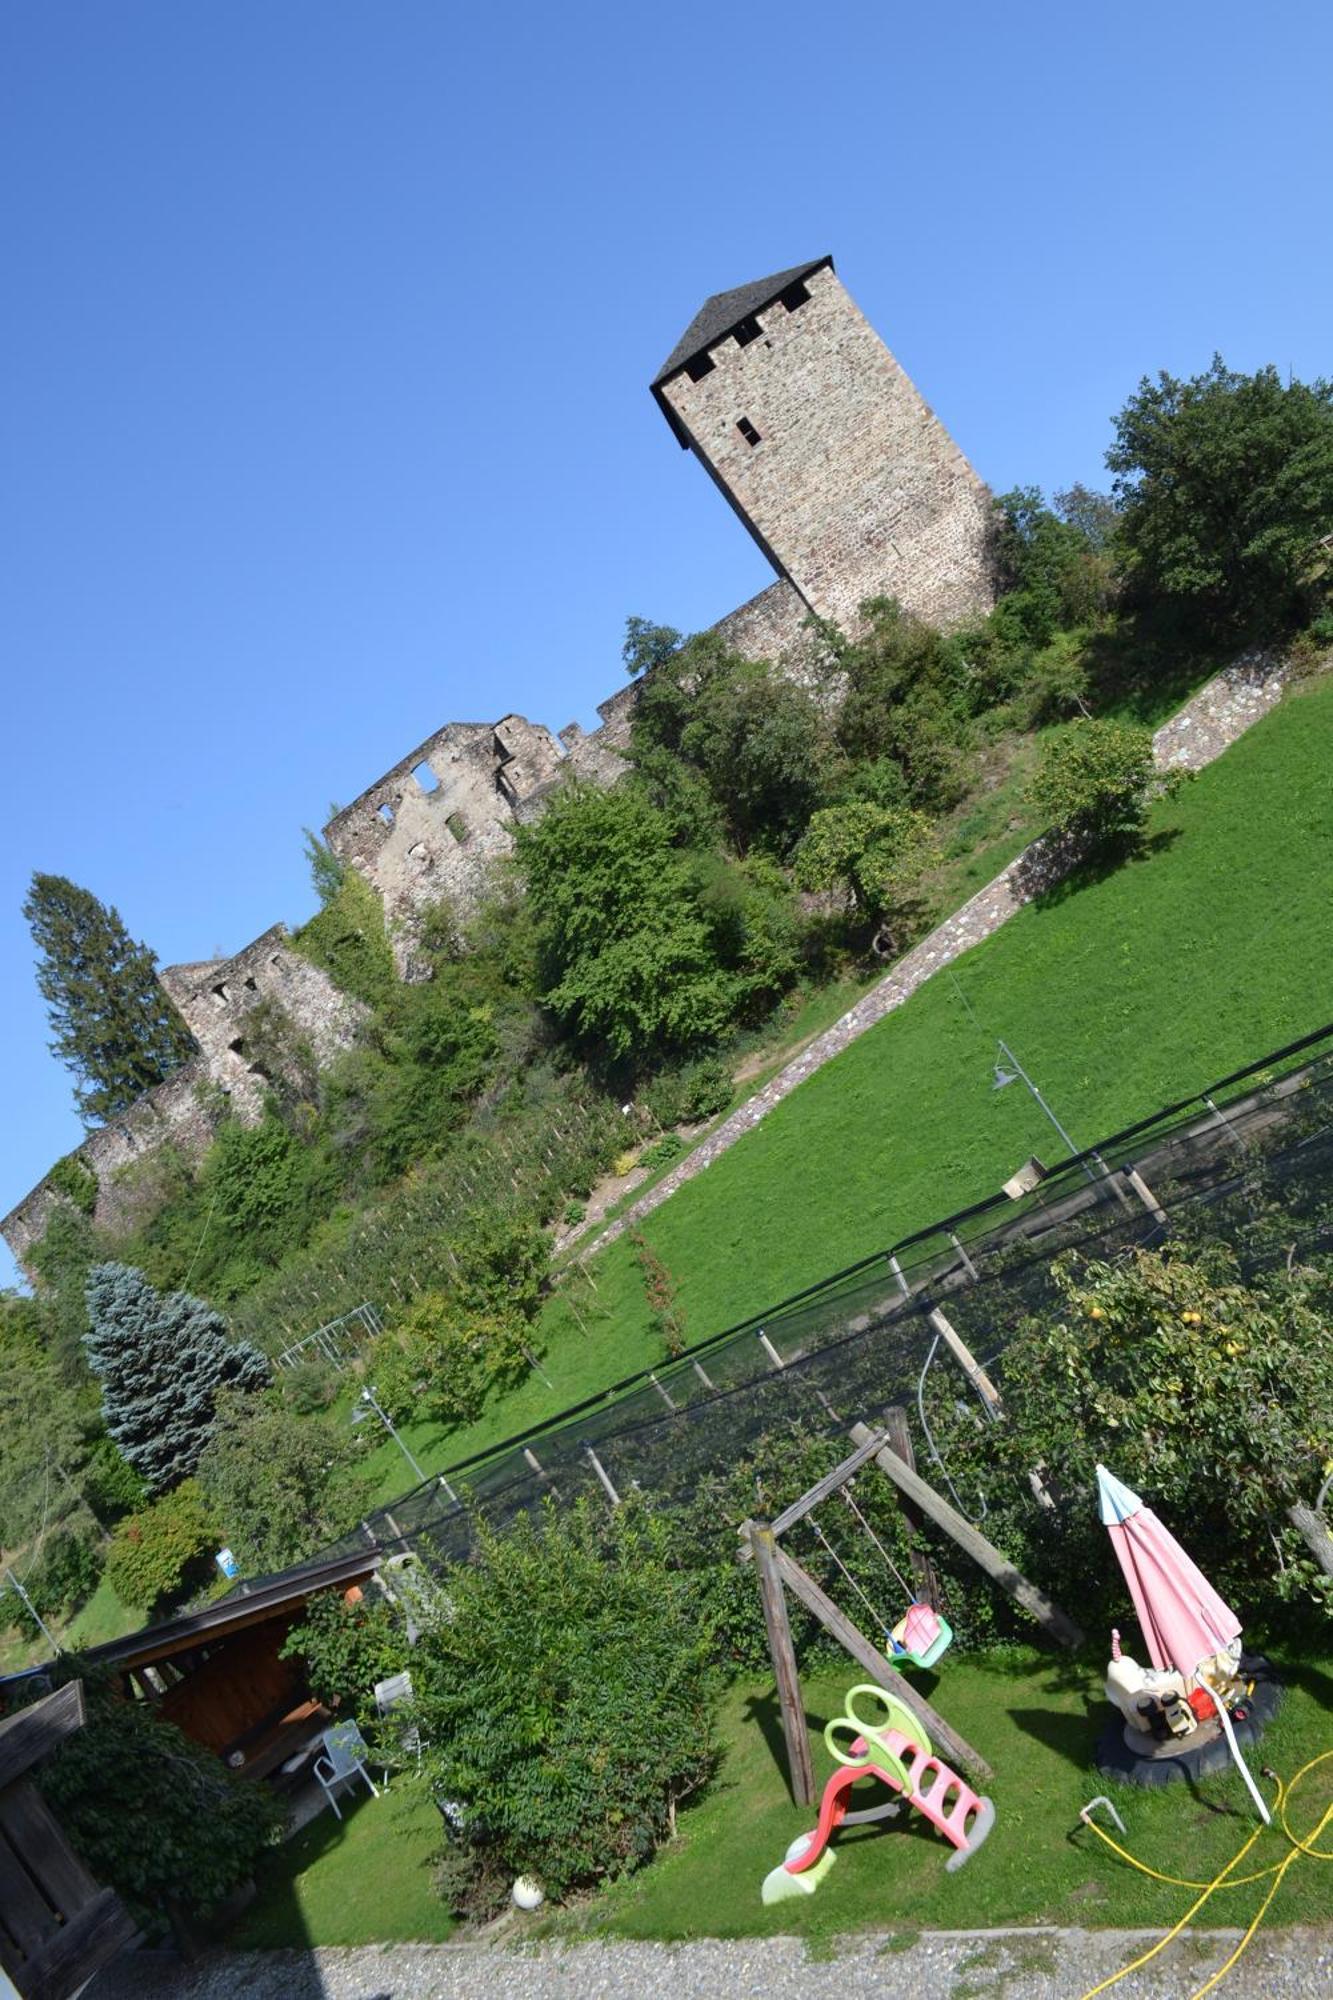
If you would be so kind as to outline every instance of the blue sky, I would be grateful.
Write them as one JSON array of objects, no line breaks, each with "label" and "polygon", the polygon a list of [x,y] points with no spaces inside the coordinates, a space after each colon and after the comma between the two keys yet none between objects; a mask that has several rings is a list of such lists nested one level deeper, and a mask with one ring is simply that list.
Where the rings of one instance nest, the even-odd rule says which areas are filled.
[{"label": "blue sky", "polygon": [[619,636],[630,611],[697,629],[766,583],[763,561],[700,470],[674,443],[645,387],[705,294],[824,253],[990,484],[1100,482],[1111,417],[1145,371],[1196,372],[1218,348],[1233,366],[1329,373],[1333,298],[1328,97],[1333,17],[1325,5],[1033,5],[623,6],[259,5],[62,4],[9,6],[0,23],[0,233],[6,302],[0,321],[0,648],[4,679],[0,1212],[79,1137],[67,1077],[50,1056],[20,904],[34,868],[70,875],[111,902],[166,963],[235,950],[277,918],[298,922],[311,908],[300,835],[441,723],[519,710],[558,728],[620,685]]}]

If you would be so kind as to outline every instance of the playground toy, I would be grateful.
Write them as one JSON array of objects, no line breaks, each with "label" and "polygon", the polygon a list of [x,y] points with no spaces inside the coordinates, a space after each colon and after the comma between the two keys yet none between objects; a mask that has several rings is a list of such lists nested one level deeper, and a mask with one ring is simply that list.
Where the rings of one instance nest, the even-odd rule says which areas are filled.
[{"label": "playground toy", "polygon": [[909,1601],[907,1612],[895,1624],[885,1620],[822,1528],[812,1508],[808,1515],[808,1524],[814,1536],[884,1634],[894,1663],[931,1668],[949,1647],[953,1636],[951,1627],[924,1598],[910,1587],[857,1502],[850,1477],[840,1490],[840,1496],[862,1532]]},{"label": "playground toy", "polygon": [[889,1634],[895,1662],[927,1669],[933,1667],[952,1643],[953,1633],[950,1624],[929,1605],[919,1600],[910,1605],[907,1612]]},{"label": "playground toy", "polygon": [[[848,1691],[844,1714],[830,1721],[824,1731],[826,1746],[842,1768],[831,1775],[824,1789],[816,1829],[793,1842],[781,1864],[766,1876],[761,1893],[765,1905],[814,1891],[835,1861],[831,1837],[840,1826],[867,1824],[895,1816],[904,1803],[921,1813],[955,1849],[945,1867],[952,1873],[963,1865],[986,1839],[996,1820],[993,1801],[974,1792],[954,1770],[935,1755],[923,1724],[899,1700],[878,1685],[862,1682]],[[850,1811],[851,1790],[862,1778],[875,1778],[896,1795],[879,1805]],[[871,1697],[885,1709],[883,1721],[871,1722],[857,1713],[858,1697]],[[845,1750],[837,1739],[850,1734],[852,1741]]]}]

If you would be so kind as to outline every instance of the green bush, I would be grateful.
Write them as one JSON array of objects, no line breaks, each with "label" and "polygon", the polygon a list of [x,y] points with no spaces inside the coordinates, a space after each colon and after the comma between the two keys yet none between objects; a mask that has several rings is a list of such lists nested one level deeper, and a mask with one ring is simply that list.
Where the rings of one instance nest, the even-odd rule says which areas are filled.
[{"label": "green bush", "polygon": [[127,1605],[148,1613],[160,1602],[177,1594],[187,1580],[205,1568],[201,1560],[217,1548],[218,1529],[198,1480],[190,1478],[120,1523],[113,1535],[106,1556],[106,1575],[117,1596]]},{"label": "green bush", "polygon": [[304,1618],[292,1628],[280,1652],[283,1658],[298,1658],[305,1663],[311,1691],[324,1705],[368,1724],[375,1717],[374,1684],[401,1671],[410,1664],[410,1652],[404,1623],[383,1599],[363,1597],[349,1604],[338,1591],[325,1591],[308,1600]]},{"label": "green bush", "polygon": [[[1117,1563],[1095,1509],[1095,1464],[1100,1460],[1145,1498],[1246,1623],[1274,1619],[1283,1604],[1319,1603],[1333,1613],[1333,1581],[1318,1572],[1286,1509],[1295,1502],[1309,1503],[1321,1484],[1333,1428],[1333,1351],[1327,1294],[1308,1272],[1246,1285],[1228,1252],[1215,1247],[1197,1252],[1138,1253],[1124,1265],[1065,1263],[1057,1268],[1060,1311],[1025,1323],[1005,1350],[1001,1366],[1005,1421],[979,1429],[949,1410],[938,1411],[937,1440],[960,1487],[988,1493],[987,1534],[1074,1609],[1106,1614],[1123,1593]],[[1055,1515],[1034,1509],[1025,1490],[1031,1468],[1038,1467],[1060,1504]]]},{"label": "green bush", "polygon": [[689,1580],[672,1562],[669,1529],[631,1503],[613,1513],[587,1500],[561,1516],[552,1509],[521,1520],[502,1537],[481,1526],[475,1561],[449,1570],[443,1582],[455,1615],[420,1641],[412,1660],[432,1788],[463,1806],[464,1882],[455,1874],[453,1896],[476,1914],[520,1872],[536,1877],[552,1897],[621,1873],[648,1859],[672,1828],[675,1806],[712,1771],[710,1639]]},{"label": "green bush", "polygon": [[105,1673],[74,1657],[65,1663],[68,1678],[76,1674],[84,1681],[88,1719],[37,1772],[38,1783],[70,1841],[97,1881],[113,1888],[151,1935],[163,1931],[171,1903],[202,1912],[214,1907],[252,1874],[261,1853],[280,1836],[281,1810],[266,1786],[233,1777],[216,1755],[198,1745],[157,1715],[148,1701],[126,1700]]},{"label": "green bush", "polygon": [[646,1148],[640,1156],[639,1164],[650,1171],[670,1164],[683,1155],[687,1149],[685,1141],[675,1132],[667,1132]]},{"label": "green bush", "polygon": [[250,1573],[277,1570],[311,1555],[356,1524],[368,1501],[370,1481],[355,1465],[360,1451],[348,1425],[317,1413],[295,1420],[276,1390],[252,1397],[220,1396],[213,1435],[199,1462],[199,1481],[238,1559]]},{"label": "green bush", "polygon": [[[1043,740],[1038,765],[1027,787],[1026,801],[1048,827],[1084,843],[1091,853],[1108,853],[1132,847],[1140,840],[1146,822],[1154,772],[1151,730],[1128,724],[1084,717],[1051,734]],[[1158,781],[1163,789],[1172,789],[1172,778]]]},{"label": "green bush", "polygon": [[95,1209],[98,1193],[98,1178],[78,1151],[67,1154],[59,1160],[46,1176],[48,1185],[62,1194],[84,1215],[91,1216]]},{"label": "green bush", "polygon": [[473,1308],[443,1294],[424,1293],[409,1307],[395,1314],[369,1350],[366,1361],[367,1377],[390,1416],[396,1419],[427,1414],[450,1426],[474,1421],[492,1394],[525,1378],[530,1366],[527,1325],[514,1314]]}]

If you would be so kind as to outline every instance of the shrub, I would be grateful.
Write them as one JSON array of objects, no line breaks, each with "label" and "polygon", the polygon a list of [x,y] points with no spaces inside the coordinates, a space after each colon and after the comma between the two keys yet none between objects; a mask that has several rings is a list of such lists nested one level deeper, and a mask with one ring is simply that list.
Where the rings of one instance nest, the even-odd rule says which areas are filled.
[{"label": "shrub", "polygon": [[[1304,1275],[1254,1288],[1242,1282],[1231,1254],[1215,1247],[1201,1254],[1139,1252],[1126,1264],[1058,1265],[1059,1314],[1027,1322],[1006,1349],[1001,1368],[1006,1420],[980,1432],[941,1413],[941,1425],[957,1432],[940,1444],[959,1483],[984,1485],[991,1509],[986,1531],[1024,1566],[1081,1607],[1117,1601],[1122,1593],[1116,1561],[1093,1504],[1094,1468],[1100,1458],[1155,1508],[1212,1582],[1248,1623],[1291,1601],[1321,1601],[1333,1611],[1333,1580],[1320,1576],[1285,1510],[1318,1491],[1333,1425],[1333,1344],[1316,1280]],[[1024,1492],[1028,1470],[1036,1465],[1063,1504],[1056,1515],[1035,1513]]]},{"label": "shrub", "polygon": [[263,1850],[279,1836],[280,1812],[267,1787],[233,1777],[216,1755],[193,1742],[143,1701],[125,1700],[107,1675],[76,1657],[67,1662],[68,1674],[84,1679],[88,1725],[67,1738],[37,1774],[38,1783],[74,1847],[96,1879],[117,1891],[138,1921],[154,1934],[164,1929],[168,1904],[177,1902],[201,1912],[215,1906],[252,1873]]},{"label": "shrub", "polygon": [[865,800],[855,800],[816,812],[796,853],[796,877],[802,887],[813,890],[841,889],[858,915],[870,921],[885,914],[893,904],[905,902],[911,881],[927,858],[930,827],[924,815],[908,807],[881,807]]},{"label": "shrub", "polygon": [[178,1593],[186,1579],[203,1567],[201,1560],[217,1546],[218,1530],[199,1482],[189,1478],[143,1510],[126,1518],[116,1529],[106,1555],[106,1573],[111,1586],[124,1603],[145,1612]]},{"label": "shrub", "polygon": [[525,1323],[514,1315],[474,1310],[445,1295],[425,1292],[408,1308],[394,1316],[368,1352],[367,1373],[379,1400],[394,1419],[427,1413],[448,1426],[474,1421],[492,1394],[525,1378],[531,1364]]},{"label": "shrub", "polygon": [[[1027,802],[1049,827],[1083,842],[1093,854],[1132,848],[1140,840],[1147,818],[1150,789],[1154,781],[1152,735],[1148,729],[1112,721],[1084,718],[1050,734],[1042,743],[1038,766],[1027,788]],[[1172,788],[1168,778],[1162,789]]]},{"label": "shrub", "polygon": [[59,1160],[47,1175],[47,1184],[62,1194],[84,1215],[91,1216],[95,1209],[98,1193],[98,1178],[78,1151],[67,1154]]},{"label": "shrub", "polygon": [[284,1400],[297,1416],[307,1416],[326,1409],[337,1399],[342,1382],[338,1370],[327,1359],[312,1357],[279,1371],[277,1383]]},{"label": "shrub", "polygon": [[535,1319],[540,1309],[550,1271],[550,1242],[545,1232],[532,1217],[508,1213],[496,1206],[475,1210],[464,1227],[454,1234],[451,1243],[455,1265],[455,1289],[462,1306],[495,1316],[516,1315],[527,1320]]},{"label": "shrub", "polygon": [[367,1503],[370,1481],[354,1469],[359,1448],[347,1425],[316,1414],[295,1421],[276,1390],[256,1398],[228,1395],[220,1397],[214,1434],[199,1463],[199,1480],[238,1558],[251,1571],[277,1570],[312,1554],[355,1524]]},{"label": "shrub", "polygon": [[433,1790],[462,1804],[466,1881],[452,1884],[456,1900],[476,1913],[517,1873],[532,1874],[556,1897],[646,1861],[671,1830],[676,1803],[705,1780],[713,1765],[708,1634],[688,1579],[671,1562],[668,1528],[629,1502],[612,1514],[586,1500],[562,1516],[550,1508],[499,1536],[480,1524],[476,1559],[449,1571],[444,1583],[456,1615],[419,1641],[412,1664]]},{"label": "shrub", "polygon": [[643,1100],[661,1126],[701,1122],[727,1109],[731,1100],[733,1084],[730,1066],[720,1058],[708,1056],[680,1069],[664,1071],[652,1079],[643,1091]]},{"label": "shrub", "polygon": [[639,1163],[650,1171],[668,1165],[682,1156],[687,1150],[686,1142],[675,1132],[666,1132],[642,1152]]},{"label": "shrub", "polygon": [[384,1600],[364,1597],[349,1603],[336,1591],[325,1591],[309,1600],[303,1620],[292,1628],[281,1650],[282,1658],[298,1658],[305,1663],[311,1690],[323,1704],[358,1719],[374,1717],[374,1684],[408,1667],[410,1650],[404,1625]]}]

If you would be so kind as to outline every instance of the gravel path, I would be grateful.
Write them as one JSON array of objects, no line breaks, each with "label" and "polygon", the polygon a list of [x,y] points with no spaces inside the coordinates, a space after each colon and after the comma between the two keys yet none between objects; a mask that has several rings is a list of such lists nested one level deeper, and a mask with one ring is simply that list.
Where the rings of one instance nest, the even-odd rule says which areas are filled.
[{"label": "gravel path", "polygon": [[[213,1955],[188,1972],[166,1954],[135,1954],[111,1968],[87,1990],[86,2000],[723,2000],[723,1996],[765,1995],[765,2000],[858,2000],[858,1996],[905,1996],[919,2000],[1073,2000],[1146,1949],[1157,1933],[1031,1929],[1015,1931],[860,1937],[812,1957],[800,1939],[703,1940],[675,1946],[614,1940],[543,1948],[474,1944]],[[1217,1990],[1225,2000],[1328,2000],[1333,1991],[1333,1930],[1263,1930]],[[1188,1933],[1113,1990],[1120,2000],[1188,2000],[1240,1941],[1237,1930]]]}]

